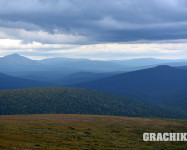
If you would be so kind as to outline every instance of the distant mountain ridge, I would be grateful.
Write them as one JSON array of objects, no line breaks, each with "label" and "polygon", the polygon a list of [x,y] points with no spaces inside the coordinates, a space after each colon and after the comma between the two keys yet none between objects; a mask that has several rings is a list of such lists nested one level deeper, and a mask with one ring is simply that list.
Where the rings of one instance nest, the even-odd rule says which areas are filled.
[{"label": "distant mountain ridge", "polygon": [[77,71],[92,72],[106,72],[117,71],[121,71],[125,70],[126,67],[123,65],[122,65],[107,61],[92,60],[86,59],[76,59],[59,57],[55,58],[51,58],[42,60],[38,60],[39,63],[51,66],[58,68],[66,68]]},{"label": "distant mountain ridge", "polygon": [[83,59],[63,58],[64,57],[49,58],[41,60],[32,60],[16,53],[14,54],[9,55],[2,57],[0,57],[0,72],[4,72],[5,73],[18,71],[16,72],[23,71],[47,71],[47,70],[51,71],[64,70],[64,72],[68,72],[72,73],[79,72],[102,72],[123,71],[130,71],[152,67],[156,65],[167,64],[165,65],[170,65],[179,66],[186,63],[187,65],[187,60],[183,59],[184,60],[173,60],[149,58],[145,58],[128,60],[119,60],[103,61],[95,60]]},{"label": "distant mountain ridge", "polygon": [[0,57],[1,64],[2,63],[4,63],[4,65],[9,64],[15,64],[15,63],[20,65],[21,64],[28,64],[29,65],[34,64],[38,64],[37,61],[35,61],[20,55],[16,53],[2,57]]},{"label": "distant mountain ridge", "polygon": [[[122,72],[126,72],[148,68],[154,67],[156,64],[161,63],[171,62],[175,65],[174,60],[165,60],[149,58],[126,60],[104,61],[93,60],[85,59],[76,59],[59,57],[55,58],[51,58],[40,60],[32,60],[18,54],[12,54],[4,57],[0,57],[0,72],[13,76],[41,82],[45,82],[60,83],[56,85],[66,85],[79,83],[94,80],[105,77]],[[81,75],[83,77],[80,77],[80,72],[82,72]]]},{"label": "distant mountain ridge", "polygon": [[88,82],[77,85],[78,87],[95,89],[100,90],[112,92],[112,91],[115,92],[123,94],[123,93],[134,92],[134,91],[139,92],[150,91],[154,92],[166,90],[175,90],[177,91],[183,89],[187,90],[187,71],[185,70],[172,67],[165,65],[161,66],[159,66],[152,68],[135,71],[120,74],[116,75],[106,78]]},{"label": "distant mountain ridge", "polygon": [[121,65],[110,62],[104,61],[98,61],[86,59],[82,59],[62,58],[63,57],[57,58],[52,58],[41,60],[32,60],[18,54],[14,54],[3,57],[0,58],[0,72],[14,76],[20,77],[21,78],[25,78],[40,81],[46,82],[50,81],[54,81],[58,79],[61,80],[60,78],[62,78],[73,73],[82,72],[90,72],[97,73],[106,72],[121,71],[125,70],[125,67]]},{"label": "distant mountain ridge", "polygon": [[16,77],[15,77],[1,73],[0,74],[0,90],[16,89],[21,88],[37,87],[53,86],[52,85],[52,84],[41,82],[33,81],[35,80],[24,79]]},{"label": "distant mountain ridge", "polygon": [[40,70],[45,67],[37,62],[38,61],[32,60],[30,59],[20,55],[16,53],[14,54],[8,55],[4,57],[0,57],[0,72],[6,73],[13,72],[26,71],[31,70],[29,71],[34,70]]},{"label": "distant mountain ridge", "polygon": [[141,100],[153,104],[169,109],[182,112],[183,113],[187,113],[187,108],[186,110],[187,104],[187,70],[168,66],[160,66],[152,68],[146,69],[125,73],[120,74],[105,78],[83,83],[72,85],[72,87],[76,87],[90,89],[112,93],[126,96],[128,98]]},{"label": "distant mountain ridge", "polygon": [[111,60],[111,62],[115,62],[115,63],[123,65],[124,64],[129,65],[129,67],[140,67],[151,66],[149,67],[153,66],[152,67],[156,65],[156,66],[159,65],[165,65],[176,66],[180,66],[186,62],[187,65],[187,59],[163,59],[147,58],[136,58],[138,59],[122,60]]}]

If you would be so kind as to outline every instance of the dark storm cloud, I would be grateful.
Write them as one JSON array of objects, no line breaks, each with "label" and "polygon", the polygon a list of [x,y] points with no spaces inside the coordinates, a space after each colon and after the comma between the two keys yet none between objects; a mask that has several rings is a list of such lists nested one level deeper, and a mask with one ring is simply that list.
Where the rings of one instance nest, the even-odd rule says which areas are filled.
[{"label": "dark storm cloud", "polygon": [[0,27],[17,28],[22,28],[28,31],[37,31],[41,30],[49,32],[51,34],[55,33],[79,36],[87,37],[86,43],[111,42],[122,42],[140,40],[144,39],[151,40],[176,39],[187,38],[187,0],[0,0]]}]

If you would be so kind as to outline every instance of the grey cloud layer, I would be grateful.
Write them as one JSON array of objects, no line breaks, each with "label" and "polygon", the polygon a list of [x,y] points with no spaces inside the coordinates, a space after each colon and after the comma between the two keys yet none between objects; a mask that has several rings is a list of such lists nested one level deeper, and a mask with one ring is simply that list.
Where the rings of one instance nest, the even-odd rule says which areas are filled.
[{"label": "grey cloud layer", "polygon": [[32,31],[42,30],[50,33],[51,34],[63,34],[77,36],[82,36],[87,38],[86,43],[112,42],[122,42],[146,39],[150,40],[175,39],[183,39],[187,38],[187,0],[0,0],[0,27],[17,28]]}]

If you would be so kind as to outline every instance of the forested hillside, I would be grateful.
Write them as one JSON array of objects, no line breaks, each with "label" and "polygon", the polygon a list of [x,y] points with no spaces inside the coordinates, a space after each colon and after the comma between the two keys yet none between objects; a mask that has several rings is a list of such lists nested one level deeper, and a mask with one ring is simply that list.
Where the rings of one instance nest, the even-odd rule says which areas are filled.
[{"label": "forested hillside", "polygon": [[52,113],[63,114],[90,114],[107,115],[128,116],[151,117],[155,117],[178,118],[187,118],[184,114],[177,113],[159,108],[142,102],[127,99],[123,97],[118,96],[84,89],[70,88],[32,88],[28,89],[20,89],[14,90],[0,91],[0,114],[3,115],[10,114],[8,115],[15,114],[48,114]]}]

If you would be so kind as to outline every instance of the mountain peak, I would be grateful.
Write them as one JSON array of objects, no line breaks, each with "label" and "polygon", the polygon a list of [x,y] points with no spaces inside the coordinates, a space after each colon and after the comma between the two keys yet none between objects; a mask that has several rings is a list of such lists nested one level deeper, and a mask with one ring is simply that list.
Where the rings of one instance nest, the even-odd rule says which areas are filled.
[{"label": "mountain peak", "polygon": [[160,65],[155,67],[152,69],[163,70],[182,70],[180,68],[168,65]]},{"label": "mountain peak", "polygon": [[28,58],[23,56],[22,56],[17,53],[12,53],[14,54],[7,55],[3,57],[4,60],[13,61],[24,61],[22,60],[26,61],[25,60],[29,61],[33,61]]},{"label": "mountain peak", "polygon": [[22,56],[17,53],[15,53],[2,57],[0,60],[2,65],[3,63],[7,65],[7,64],[12,65],[17,65],[30,64],[34,64],[38,63],[26,57]]},{"label": "mountain peak", "polygon": [[8,55],[4,56],[4,58],[17,58],[24,57],[22,56],[17,53],[15,53]]},{"label": "mountain peak", "polygon": [[162,71],[162,73],[165,72],[171,72],[179,70],[178,68],[172,66],[166,65],[159,65],[153,68],[144,69],[147,70],[152,71],[156,71],[161,73]]},{"label": "mountain peak", "polygon": [[16,56],[21,56],[17,53],[14,53],[12,54],[9,55]]}]

